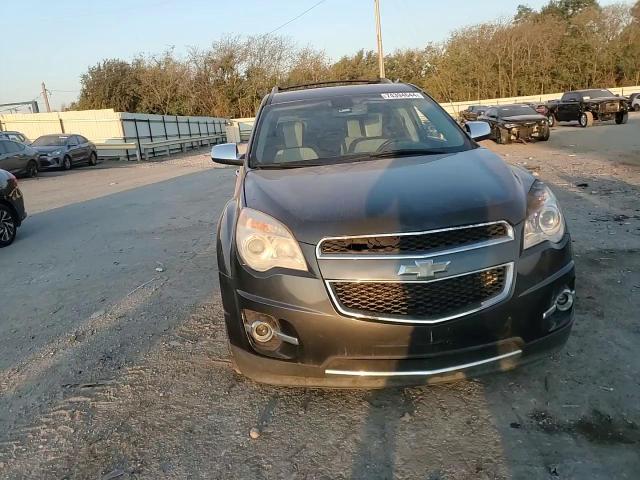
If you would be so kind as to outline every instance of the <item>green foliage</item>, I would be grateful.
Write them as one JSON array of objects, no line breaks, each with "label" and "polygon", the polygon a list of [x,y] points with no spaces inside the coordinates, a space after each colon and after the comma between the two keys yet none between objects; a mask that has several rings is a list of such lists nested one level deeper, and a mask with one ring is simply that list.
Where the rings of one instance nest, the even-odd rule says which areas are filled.
[{"label": "green foliage", "polygon": [[[394,52],[385,57],[386,76],[416,84],[443,102],[547,93],[579,88],[640,84],[640,0],[633,6],[618,4],[600,7],[596,0],[552,0],[539,11],[520,4],[513,20],[484,23],[456,30],[445,42]],[[377,54],[371,50],[360,50],[331,63],[322,51],[298,47],[285,38],[276,36],[230,36],[215,42],[206,50],[192,50],[185,58],[176,56],[172,48],[159,55],[141,56],[130,62],[115,59],[105,60],[89,69],[82,77],[82,91],[74,109],[113,108],[120,111],[173,114],[243,117],[253,116],[263,96],[275,85],[290,85],[329,80],[376,78],[378,73]]]}]

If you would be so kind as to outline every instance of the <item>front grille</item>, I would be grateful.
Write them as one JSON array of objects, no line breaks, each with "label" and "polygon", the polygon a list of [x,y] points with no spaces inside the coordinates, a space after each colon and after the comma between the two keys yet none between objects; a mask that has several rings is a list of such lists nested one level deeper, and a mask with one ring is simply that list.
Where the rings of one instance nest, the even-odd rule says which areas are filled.
[{"label": "front grille", "polygon": [[483,242],[505,240],[511,238],[510,230],[505,222],[500,222],[484,225],[463,227],[438,231],[410,234],[356,237],[327,239],[321,242],[319,252],[323,255],[384,255],[423,254],[428,252],[469,246]]},{"label": "front grille", "polygon": [[609,113],[618,112],[620,108],[620,103],[618,102],[606,102],[600,105],[603,112]]},{"label": "front grille", "polygon": [[421,319],[430,319],[455,316],[478,307],[484,302],[497,299],[508,290],[509,265],[504,265],[477,272],[430,282],[329,282],[336,300],[339,304],[343,313],[369,317],[401,318],[406,317]]}]

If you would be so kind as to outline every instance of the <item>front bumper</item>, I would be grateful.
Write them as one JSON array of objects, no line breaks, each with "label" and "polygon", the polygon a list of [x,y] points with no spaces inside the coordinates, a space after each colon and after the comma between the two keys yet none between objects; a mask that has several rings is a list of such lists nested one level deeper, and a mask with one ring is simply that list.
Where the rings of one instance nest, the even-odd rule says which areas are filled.
[{"label": "front bumper", "polygon": [[[476,376],[488,371],[507,370],[534,359],[551,350],[561,347],[567,341],[573,322],[573,309],[543,317],[560,291],[567,288],[574,290],[574,266],[571,256],[570,236],[566,235],[558,245],[541,244],[524,253],[515,263],[515,279],[509,297],[500,303],[481,311],[436,324],[404,324],[352,317],[339,314],[330,298],[325,285],[314,270],[305,276],[278,274],[258,278],[236,263],[233,278],[221,273],[220,282],[226,324],[234,360],[241,373],[257,381],[271,384],[336,387],[379,387],[442,382]],[[243,309],[273,316],[282,323],[284,332],[299,339],[299,346],[288,345],[285,354],[260,351],[246,333],[243,320]]]},{"label": "front bumper", "polygon": [[511,140],[513,141],[521,139],[524,140],[539,139],[544,137],[546,129],[548,128],[546,124],[542,124],[530,125],[519,125],[510,129],[506,129],[510,132]]},{"label": "front bumper", "polygon": [[42,170],[57,168],[61,166],[62,161],[60,157],[40,156],[38,160],[39,162],[39,168]]}]

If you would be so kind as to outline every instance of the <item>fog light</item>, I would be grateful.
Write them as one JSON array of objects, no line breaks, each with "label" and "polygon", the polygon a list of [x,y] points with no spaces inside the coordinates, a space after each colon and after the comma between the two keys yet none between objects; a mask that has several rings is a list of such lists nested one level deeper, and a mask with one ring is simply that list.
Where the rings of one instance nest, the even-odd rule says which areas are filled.
[{"label": "fog light", "polygon": [[574,300],[575,292],[565,287],[556,297],[551,307],[543,313],[543,320],[551,316],[557,311],[568,311],[573,306]]},{"label": "fog light", "polygon": [[250,329],[251,335],[256,342],[263,343],[269,342],[273,338],[274,332],[273,327],[268,323],[259,320],[252,323]]},{"label": "fog light", "polygon": [[557,309],[561,311],[565,311],[569,310],[572,306],[574,301],[574,296],[573,292],[568,289],[565,289],[560,293],[556,299],[555,306],[556,304]]}]

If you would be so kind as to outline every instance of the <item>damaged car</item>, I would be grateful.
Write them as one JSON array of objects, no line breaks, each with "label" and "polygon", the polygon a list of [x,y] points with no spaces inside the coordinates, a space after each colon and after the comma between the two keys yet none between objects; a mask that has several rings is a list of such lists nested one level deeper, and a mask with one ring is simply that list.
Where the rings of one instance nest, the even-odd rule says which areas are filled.
[{"label": "damaged car", "polygon": [[573,324],[575,278],[570,237],[562,210],[551,188],[523,169],[505,164],[501,157],[477,144],[492,132],[487,122],[467,122],[464,129],[434,100],[415,85],[380,80],[368,82],[339,82],[275,89],[262,100],[246,152],[240,155],[236,144],[215,145],[210,153],[214,162],[238,166],[234,194],[223,209],[217,228],[217,269],[231,357],[235,370],[257,381],[283,385],[342,387],[377,387],[459,380],[491,371],[508,370],[536,358],[543,358],[566,342]]},{"label": "damaged car", "polygon": [[459,116],[461,122],[472,121],[477,120],[479,116],[483,115],[490,106],[484,105],[470,105],[464,110],[460,111]]},{"label": "damaged car", "polygon": [[602,121],[615,120],[615,124],[626,124],[628,120],[628,113],[629,109],[627,101],[624,97],[617,96],[607,89],[589,89],[565,92],[559,101],[554,101],[547,104],[547,117],[549,125],[553,126],[558,122],[578,122],[581,127],[589,127],[596,121]]},{"label": "damaged car", "polygon": [[514,104],[510,105],[503,105],[489,108],[484,115],[480,116],[479,120],[486,121],[491,127],[491,137],[496,143],[503,144],[507,144],[514,141],[527,141],[534,140],[547,141],[550,136],[550,129],[546,117],[537,112],[530,106],[526,104]]}]

